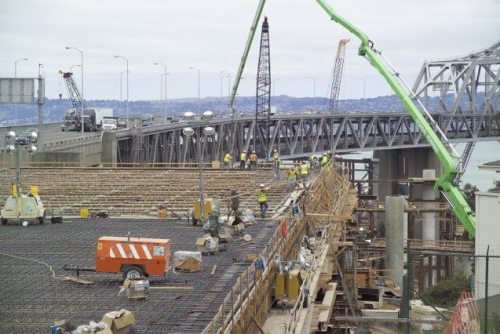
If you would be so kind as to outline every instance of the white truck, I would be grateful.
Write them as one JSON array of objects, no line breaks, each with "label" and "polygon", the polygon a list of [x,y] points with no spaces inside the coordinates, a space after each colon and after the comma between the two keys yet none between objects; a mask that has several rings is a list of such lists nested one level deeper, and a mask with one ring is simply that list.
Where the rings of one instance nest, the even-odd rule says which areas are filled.
[{"label": "white truck", "polygon": [[98,130],[99,129],[101,128],[103,124],[103,120],[106,118],[112,118],[113,116],[113,109],[109,108],[86,108],[89,109],[93,109],[95,113],[95,124]]},{"label": "white truck", "polygon": [[102,121],[102,130],[105,131],[112,131],[117,130],[118,126],[118,117],[104,117]]}]

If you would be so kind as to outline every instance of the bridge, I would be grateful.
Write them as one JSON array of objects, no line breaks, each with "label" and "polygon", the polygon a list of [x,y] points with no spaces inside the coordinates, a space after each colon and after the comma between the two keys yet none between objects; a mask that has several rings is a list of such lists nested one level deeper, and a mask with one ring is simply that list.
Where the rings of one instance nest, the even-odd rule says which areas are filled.
[{"label": "bridge", "polygon": [[[261,159],[269,157],[274,149],[278,149],[284,159],[294,159],[330,151],[339,153],[366,150],[385,150],[424,147],[428,146],[418,127],[407,112],[351,112],[313,114],[297,113],[272,116],[268,119],[258,121],[252,116],[234,118],[230,117],[215,119],[208,122],[198,120],[134,128],[100,134],[90,133],[83,136],[76,133],[64,134],[54,125],[41,126],[43,142],[40,152],[33,159],[38,162],[57,161],[92,165],[99,164],[117,165],[135,163],[174,164],[198,161],[197,139],[201,144],[203,161],[220,160],[227,151],[236,155],[243,151],[255,149]],[[453,142],[471,142],[500,139],[500,41],[487,49],[454,59],[433,61],[424,63],[413,87],[414,97],[424,104],[448,139]],[[209,137],[197,136],[189,139],[182,134],[183,127],[191,127],[200,135],[202,128],[209,125],[215,129],[215,134]]]}]

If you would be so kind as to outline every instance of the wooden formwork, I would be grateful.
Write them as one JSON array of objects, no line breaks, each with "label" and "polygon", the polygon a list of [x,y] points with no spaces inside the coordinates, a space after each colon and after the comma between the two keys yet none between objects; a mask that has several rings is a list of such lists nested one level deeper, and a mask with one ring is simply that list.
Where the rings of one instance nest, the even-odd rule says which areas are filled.
[{"label": "wooden formwork", "polygon": [[[294,219],[290,213],[281,218],[292,222],[288,235],[282,236],[277,229],[273,237],[266,248],[261,254],[266,260],[267,266],[265,270],[255,270],[255,263],[239,278],[248,276],[248,272],[253,272],[252,279],[242,285],[240,280],[230,291],[219,311],[202,333],[262,333],[262,327],[268,316],[272,303],[271,292],[277,272],[272,263],[277,255],[284,259],[293,259],[297,254],[304,236],[308,234],[308,228],[327,218],[328,221],[337,223],[331,224],[330,241],[343,239],[345,232],[345,226],[343,222],[349,219],[357,202],[355,194],[351,191],[347,177],[338,173],[335,169],[321,171],[315,181],[305,192],[299,203],[302,210],[300,215]],[[302,307],[302,302],[297,302],[296,307]],[[337,247],[330,242],[326,242],[332,247]],[[305,298],[302,293],[300,299]]]}]

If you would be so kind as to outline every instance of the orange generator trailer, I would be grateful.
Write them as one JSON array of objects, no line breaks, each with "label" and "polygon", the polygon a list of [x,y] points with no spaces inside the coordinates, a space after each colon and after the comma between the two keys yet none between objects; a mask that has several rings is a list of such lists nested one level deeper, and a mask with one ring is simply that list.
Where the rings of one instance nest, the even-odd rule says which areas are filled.
[{"label": "orange generator trailer", "polygon": [[170,265],[170,243],[169,239],[144,238],[128,237],[117,237],[103,236],[98,239],[96,255],[96,272],[117,273],[123,272],[125,278],[137,278],[152,275],[165,275]]}]

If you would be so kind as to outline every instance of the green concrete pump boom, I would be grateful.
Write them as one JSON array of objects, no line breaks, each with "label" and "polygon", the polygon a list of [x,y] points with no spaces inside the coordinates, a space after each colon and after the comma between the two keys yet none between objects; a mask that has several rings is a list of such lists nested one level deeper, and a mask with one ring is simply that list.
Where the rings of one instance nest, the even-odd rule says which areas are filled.
[{"label": "green concrete pump boom", "polygon": [[[389,62],[382,57],[381,52],[375,49],[372,42],[365,33],[337,14],[325,0],[316,0],[319,5],[327,12],[331,19],[345,28],[360,39],[361,43],[358,52],[359,55],[367,58],[371,65],[375,67],[385,79],[390,86],[399,98],[417,125],[442,164],[443,172],[442,176],[436,181],[436,187],[442,191],[452,207],[455,214],[467,230],[472,238],[475,234],[476,223],[474,214],[460,191],[459,187],[454,182],[457,173],[461,173],[460,162],[456,155],[449,154],[453,149],[436,123],[425,109],[423,105],[420,106],[426,112],[427,118],[422,114],[409,95],[413,93],[405,83],[399,78],[399,74],[392,67]],[[440,138],[436,133],[439,133],[444,142]]]},{"label": "green concrete pump boom", "polygon": [[252,23],[251,27],[244,50],[240,63],[236,77],[232,89],[231,94],[229,97],[228,104],[231,116],[235,115],[234,114],[234,110],[233,105],[234,101],[243,72],[246,62],[250,48],[251,47],[257,26],[262,13],[263,8],[265,4],[266,0],[260,0],[259,4]]}]

